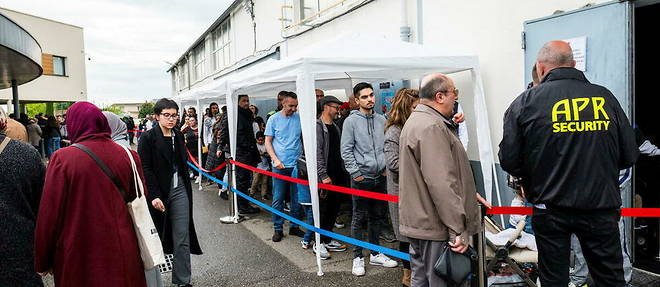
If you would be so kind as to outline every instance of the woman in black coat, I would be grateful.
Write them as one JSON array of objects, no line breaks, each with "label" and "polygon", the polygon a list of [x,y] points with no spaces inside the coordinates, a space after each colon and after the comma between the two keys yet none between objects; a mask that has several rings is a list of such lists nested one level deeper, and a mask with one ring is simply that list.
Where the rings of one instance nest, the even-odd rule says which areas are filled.
[{"label": "woman in black coat", "polygon": [[[190,284],[190,254],[200,255],[202,253],[195,230],[193,218],[193,211],[192,188],[188,173],[186,150],[184,142],[184,135],[178,130],[174,128],[178,117],[178,107],[175,102],[167,99],[160,99],[154,107],[159,123],[153,128],[142,135],[138,145],[138,152],[142,161],[142,165],[147,184],[147,199],[150,204],[150,212],[161,239],[165,253],[174,255],[173,283],[182,285]],[[180,241],[186,237],[177,226],[180,218],[186,214],[181,215],[176,211],[188,209],[188,217],[181,220],[188,220],[188,246]],[[181,206],[181,202],[187,202],[187,206]],[[175,171],[178,175],[175,181]]]}]

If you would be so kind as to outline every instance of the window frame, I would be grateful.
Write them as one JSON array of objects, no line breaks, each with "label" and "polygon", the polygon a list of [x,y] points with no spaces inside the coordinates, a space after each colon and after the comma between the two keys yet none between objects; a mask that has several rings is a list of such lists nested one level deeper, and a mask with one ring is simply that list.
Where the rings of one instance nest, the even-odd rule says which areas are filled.
[{"label": "window frame", "polygon": [[[57,76],[61,76],[65,77],[68,76],[66,66],[66,62],[67,57],[62,56],[52,55],[52,60],[53,68],[51,76],[52,75]],[[61,59],[61,64],[62,72],[61,74],[57,73],[56,72],[56,59]]]}]

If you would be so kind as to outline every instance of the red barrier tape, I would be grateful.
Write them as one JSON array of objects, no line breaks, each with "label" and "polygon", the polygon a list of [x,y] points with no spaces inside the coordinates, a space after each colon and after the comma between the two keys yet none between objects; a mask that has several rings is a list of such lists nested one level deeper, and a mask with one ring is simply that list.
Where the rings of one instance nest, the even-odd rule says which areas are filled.
[{"label": "red barrier tape", "polygon": [[187,152],[189,159],[196,167],[205,172],[208,173],[214,172],[220,170],[226,166],[227,164],[227,162],[225,162],[221,164],[217,167],[211,170],[207,170],[201,167],[199,163],[196,160],[190,153],[188,150]]},{"label": "red barrier tape", "polygon": [[[367,191],[365,191],[320,183],[317,186],[322,189],[330,190],[358,196],[393,202],[399,202],[399,196]],[[533,215],[533,207],[499,207],[495,206],[487,210],[486,214],[495,215]],[[625,217],[660,217],[660,208],[621,208],[621,215]],[[260,173],[291,182],[305,185],[309,185],[308,181],[278,174],[268,171],[259,169],[230,159],[229,162],[243,168]],[[197,163],[193,161],[194,164],[199,167]],[[190,160],[194,160],[192,156]]]},{"label": "red barrier tape", "polygon": [[130,130],[127,132],[146,132],[146,130]]},{"label": "red barrier tape", "polygon": [[533,213],[533,208],[529,207],[498,207],[494,206],[487,210],[487,214],[496,215],[501,215],[499,214],[508,215],[514,214],[519,215],[532,215]]},{"label": "red barrier tape", "polygon": [[[344,193],[359,196],[375,199],[386,201],[397,202],[399,201],[399,197],[395,195],[391,195],[387,194],[360,190],[325,184],[319,183],[318,186],[320,188]],[[278,174],[260,169],[231,160],[229,162],[243,168],[260,173],[273,177],[291,182],[305,185],[309,185],[308,181]]]}]

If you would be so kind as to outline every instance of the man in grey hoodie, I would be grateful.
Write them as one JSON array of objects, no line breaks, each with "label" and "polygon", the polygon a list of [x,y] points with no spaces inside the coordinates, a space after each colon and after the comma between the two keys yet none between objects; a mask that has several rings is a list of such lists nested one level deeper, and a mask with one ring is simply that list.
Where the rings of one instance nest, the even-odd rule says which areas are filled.
[{"label": "man in grey hoodie", "polygon": [[[358,105],[360,109],[352,111],[349,117],[344,122],[341,140],[341,152],[345,167],[352,179],[351,187],[355,189],[382,193],[386,193],[386,187],[384,149],[384,126],[386,122],[385,117],[374,112],[375,98],[371,84],[362,82],[357,84],[353,90],[353,99]],[[363,224],[368,222],[368,231],[369,243],[379,245],[379,236],[383,229],[384,220],[388,208],[387,202],[353,195],[353,217],[351,227],[352,238],[363,240]],[[354,256],[352,273],[357,276],[365,275],[363,252],[361,247],[354,246]],[[378,252],[371,251],[369,264],[386,267],[397,267],[397,262]]]}]

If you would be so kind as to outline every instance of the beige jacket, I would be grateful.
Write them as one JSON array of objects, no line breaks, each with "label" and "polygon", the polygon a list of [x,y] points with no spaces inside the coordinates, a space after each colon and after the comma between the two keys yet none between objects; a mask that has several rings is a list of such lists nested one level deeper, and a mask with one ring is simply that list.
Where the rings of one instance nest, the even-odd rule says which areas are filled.
[{"label": "beige jacket", "polygon": [[411,238],[440,241],[453,240],[456,235],[463,235],[463,240],[479,231],[479,209],[476,199],[476,188],[468,158],[451,122],[434,109],[424,104],[419,104],[405,124],[400,137],[399,182],[399,220],[400,234]]}]

